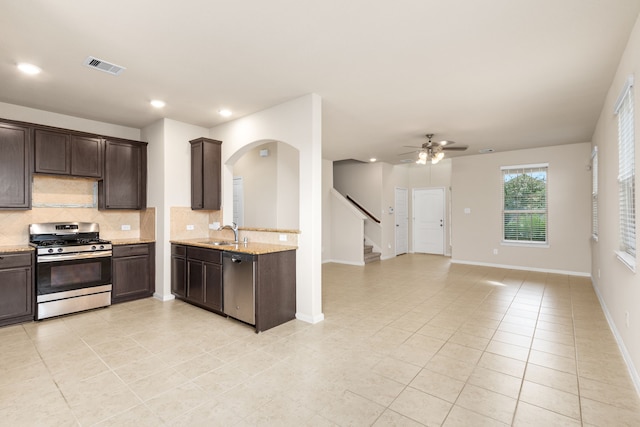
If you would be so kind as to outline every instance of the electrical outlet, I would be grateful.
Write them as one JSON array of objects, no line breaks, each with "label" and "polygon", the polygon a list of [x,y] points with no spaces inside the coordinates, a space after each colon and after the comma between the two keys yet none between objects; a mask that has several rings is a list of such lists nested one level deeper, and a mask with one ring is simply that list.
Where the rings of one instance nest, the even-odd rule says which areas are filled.
[{"label": "electrical outlet", "polygon": [[287,235],[285,234],[280,234],[279,237],[279,241],[281,241],[286,242],[287,240]]},{"label": "electrical outlet", "polygon": [[218,230],[220,227],[220,222],[214,222],[210,224],[209,223],[209,228],[214,230]]},{"label": "electrical outlet", "polygon": [[186,230],[187,230],[191,231],[195,229],[194,225],[188,225],[186,226]]},{"label": "electrical outlet", "polygon": [[601,276],[601,272],[599,268],[598,268],[597,272],[598,276],[599,279]]},{"label": "electrical outlet", "polygon": [[129,231],[131,230],[131,226],[128,224],[122,224],[121,226],[121,230],[124,231]]},{"label": "electrical outlet", "polygon": [[628,329],[630,325],[630,316],[628,311],[626,312],[625,313],[625,324]]},{"label": "electrical outlet", "polygon": [[493,254],[496,255],[498,254],[498,249],[493,249]]}]

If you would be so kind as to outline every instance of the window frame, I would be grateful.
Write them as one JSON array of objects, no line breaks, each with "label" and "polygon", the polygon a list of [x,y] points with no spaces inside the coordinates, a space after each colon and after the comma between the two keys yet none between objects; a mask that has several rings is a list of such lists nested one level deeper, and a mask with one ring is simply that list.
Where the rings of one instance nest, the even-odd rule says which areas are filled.
[{"label": "window frame", "polygon": [[[535,164],[500,166],[500,172],[501,208],[501,245],[508,246],[546,247],[549,247],[549,163],[539,163]],[[505,209],[505,171],[522,171],[525,173],[537,169],[545,169],[545,209],[524,210],[509,210]],[[527,240],[513,240],[505,239],[505,214],[509,213],[540,214],[544,214],[545,218],[545,241]]]},{"label": "window frame", "polygon": [[634,80],[632,74],[627,79],[614,108],[614,113],[617,117],[618,129],[618,175],[617,179],[619,215],[618,222],[618,236],[619,248],[615,252],[618,259],[632,271],[636,272],[637,242],[635,212],[635,130],[634,96],[633,92]]}]

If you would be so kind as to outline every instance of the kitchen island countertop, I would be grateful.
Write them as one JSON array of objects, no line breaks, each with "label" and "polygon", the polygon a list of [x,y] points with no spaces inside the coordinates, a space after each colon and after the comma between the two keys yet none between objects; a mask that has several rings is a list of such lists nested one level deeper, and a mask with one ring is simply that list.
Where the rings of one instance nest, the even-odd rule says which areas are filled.
[{"label": "kitchen island countertop", "polygon": [[277,244],[253,242],[248,242],[247,244],[241,243],[230,245],[219,246],[208,243],[216,239],[205,238],[202,239],[171,240],[169,243],[190,246],[194,246],[225,251],[244,253],[255,255],[297,250],[297,246],[281,245]]}]

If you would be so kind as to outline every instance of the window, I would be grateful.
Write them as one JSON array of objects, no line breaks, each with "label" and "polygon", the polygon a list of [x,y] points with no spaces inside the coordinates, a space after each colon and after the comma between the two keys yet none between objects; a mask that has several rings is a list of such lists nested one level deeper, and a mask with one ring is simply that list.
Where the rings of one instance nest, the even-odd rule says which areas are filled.
[{"label": "window", "polygon": [[592,184],[592,237],[596,242],[598,239],[598,149],[596,145],[593,150],[591,160]]},{"label": "window", "polygon": [[619,206],[619,238],[620,242],[618,256],[621,260],[631,268],[635,270],[636,245],[635,204],[635,157],[633,95],[633,78],[629,77],[623,91],[616,104],[615,112],[618,118],[618,140],[619,168],[618,172]]},{"label": "window", "polygon": [[548,216],[547,207],[547,176],[548,164],[514,166],[502,167],[503,221],[503,241],[509,243],[525,243],[542,244],[547,243],[547,220]]}]

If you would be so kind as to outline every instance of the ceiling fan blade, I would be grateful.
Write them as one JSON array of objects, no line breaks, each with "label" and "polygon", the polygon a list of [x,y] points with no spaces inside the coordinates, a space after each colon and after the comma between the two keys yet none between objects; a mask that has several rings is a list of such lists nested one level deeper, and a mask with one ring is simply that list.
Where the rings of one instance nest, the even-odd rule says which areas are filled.
[{"label": "ceiling fan blade", "polygon": [[453,151],[462,151],[467,150],[468,147],[467,146],[463,146],[451,147],[448,145],[444,145],[446,146],[442,146],[443,151],[444,150]]},{"label": "ceiling fan blade", "polygon": [[405,146],[407,145],[403,146],[403,147],[410,148],[421,149],[424,147],[420,146]]},{"label": "ceiling fan blade", "polygon": [[402,156],[404,156],[405,155],[418,153],[421,150],[415,150],[413,151],[407,152],[405,153],[401,153],[397,155]]}]

